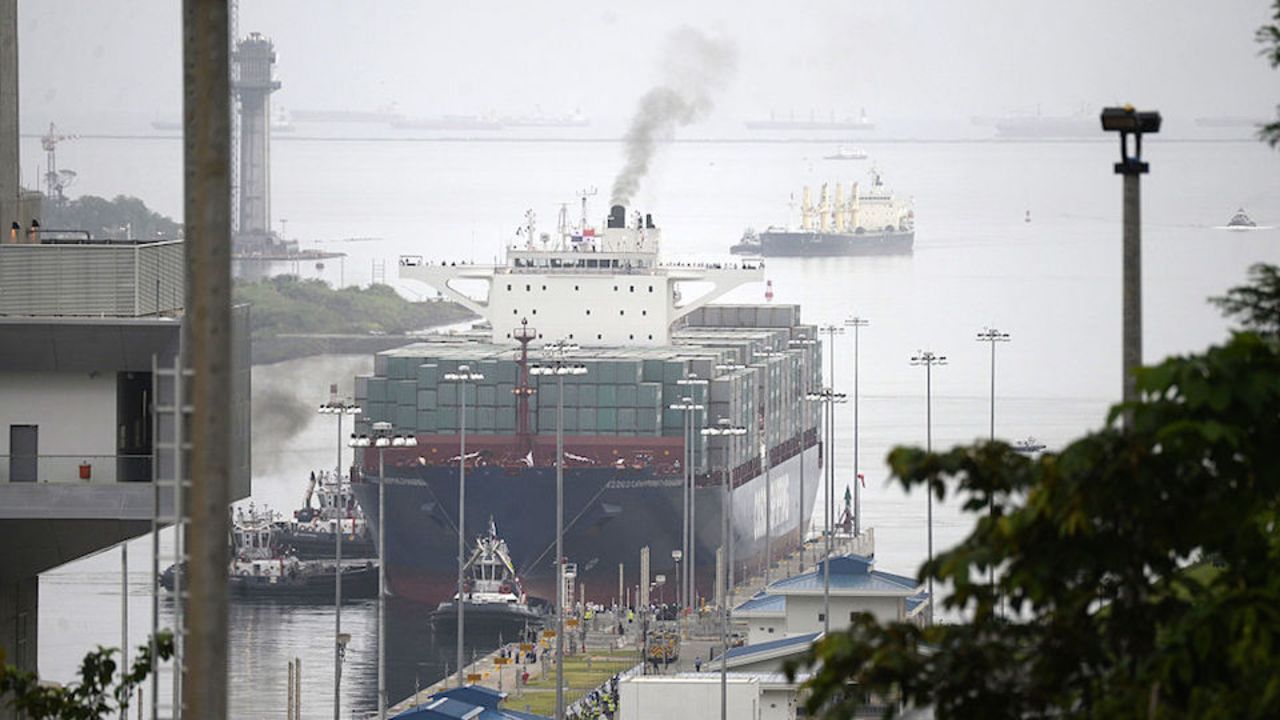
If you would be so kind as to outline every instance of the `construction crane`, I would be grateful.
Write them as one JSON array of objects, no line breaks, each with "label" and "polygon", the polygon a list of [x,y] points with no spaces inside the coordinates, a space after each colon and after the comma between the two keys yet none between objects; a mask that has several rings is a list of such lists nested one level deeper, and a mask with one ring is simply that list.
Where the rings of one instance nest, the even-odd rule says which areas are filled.
[{"label": "construction crane", "polygon": [[51,122],[47,133],[41,137],[41,145],[46,154],[46,169],[45,176],[46,197],[58,204],[64,203],[65,199],[64,190],[75,182],[76,172],[69,170],[59,171],[56,158],[56,148],[60,142],[76,139],[79,135],[58,134],[55,124]]}]

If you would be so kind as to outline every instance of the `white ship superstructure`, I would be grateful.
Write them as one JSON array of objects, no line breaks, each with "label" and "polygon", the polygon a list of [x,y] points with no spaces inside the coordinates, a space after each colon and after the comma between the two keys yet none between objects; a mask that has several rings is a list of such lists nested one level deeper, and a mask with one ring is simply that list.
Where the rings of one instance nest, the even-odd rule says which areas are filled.
[{"label": "white ship superstructure", "polygon": [[[744,284],[763,280],[763,265],[749,260],[733,264],[663,264],[660,259],[661,232],[648,215],[633,214],[629,219],[623,206],[613,206],[605,228],[599,231],[584,224],[571,230],[562,219],[558,242],[546,235],[535,241],[533,222],[525,226],[523,242],[508,247],[506,264],[493,266],[426,263],[420,256],[400,257],[400,277],[425,281],[453,300],[476,312],[491,323],[493,343],[509,343],[526,321],[545,339],[568,339],[582,346],[618,345],[637,346],[669,346],[672,326],[681,318]],[[488,289],[484,297],[474,297],[451,285],[458,280],[484,281]],[[696,297],[690,296],[692,284],[711,287]]]}]

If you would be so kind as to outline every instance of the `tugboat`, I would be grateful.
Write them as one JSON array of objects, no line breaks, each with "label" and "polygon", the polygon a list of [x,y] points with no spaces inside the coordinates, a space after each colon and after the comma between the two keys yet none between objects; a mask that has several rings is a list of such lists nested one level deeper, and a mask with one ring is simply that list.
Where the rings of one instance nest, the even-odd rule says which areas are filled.
[{"label": "tugboat", "polygon": [[1235,230],[1254,229],[1257,227],[1256,223],[1248,216],[1242,208],[1234,214],[1225,227]]},{"label": "tugboat", "polygon": [[[495,524],[491,516],[487,533],[477,537],[474,548],[463,569],[468,576],[463,585],[464,621],[470,624],[517,632],[529,626],[538,624],[544,616],[532,608],[511,560],[506,542],[497,536]],[[456,602],[459,596],[455,593],[452,600],[441,602],[436,610],[429,614],[429,618],[436,630],[452,630],[456,628]]]},{"label": "tugboat", "polygon": [[[376,557],[376,547],[366,519],[351,489],[350,483],[343,480],[338,473],[324,470],[311,473],[302,508],[293,513],[293,521],[280,521],[280,544],[291,549],[301,559],[335,559],[335,532],[343,532],[342,558],[361,559]],[[318,507],[312,508],[312,497],[316,499]]]},{"label": "tugboat", "polygon": [[[228,569],[228,585],[232,596],[263,598],[332,600],[335,592],[336,565],[333,561],[300,559],[280,542],[281,522],[273,511],[250,508],[247,514],[242,507],[234,516],[231,535],[232,557]],[[342,563],[343,597],[348,600],[376,598],[378,585],[378,566],[371,560],[356,560]],[[173,591],[178,565],[167,568],[160,578],[161,587]]]}]

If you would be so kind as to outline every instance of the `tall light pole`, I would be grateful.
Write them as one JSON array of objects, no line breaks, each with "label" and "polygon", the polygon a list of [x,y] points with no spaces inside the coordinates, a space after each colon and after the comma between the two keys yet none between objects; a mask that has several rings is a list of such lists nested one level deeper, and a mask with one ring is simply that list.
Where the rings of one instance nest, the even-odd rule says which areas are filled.
[{"label": "tall light pole", "polygon": [[372,423],[371,434],[352,435],[349,444],[354,448],[376,447],[378,451],[378,520],[377,549],[379,560],[378,621],[377,700],[379,720],[386,720],[387,701],[385,664],[386,658],[386,572],[387,558],[385,550],[385,532],[388,521],[385,510],[385,451],[387,447],[400,448],[413,447],[417,445],[416,437],[411,435],[395,435],[391,422],[380,421]]},{"label": "tall light pole", "polygon": [[784,351],[764,350],[755,353],[755,357],[764,360],[762,376],[761,419],[760,429],[761,435],[761,460],[765,477],[765,503],[766,507],[765,520],[765,557],[763,573],[763,584],[766,588],[770,581],[772,557],[772,523],[771,468],[772,462],[770,449],[768,416],[771,410],[770,397],[771,399],[769,376],[770,371],[769,360],[774,358],[785,357],[788,353]]},{"label": "tall light pole", "polygon": [[[703,428],[700,433],[704,437],[725,437],[729,439],[724,454],[726,461],[722,470],[722,513],[721,536],[722,555],[727,559],[732,540],[732,503],[731,499],[733,462],[731,449],[732,439],[746,434],[746,427],[734,426],[728,418],[720,418],[715,426]],[[729,636],[730,588],[729,573],[725,572],[721,574],[724,579],[724,586],[718,589],[721,599],[721,635],[722,645],[720,669],[721,711],[721,720],[727,720],[727,654],[729,647]]]},{"label": "tall light pole", "polygon": [[578,350],[578,345],[561,342],[545,345],[543,349],[548,356],[548,364],[531,366],[528,371],[532,375],[556,376],[557,382],[557,424],[556,428],[557,454],[555,461],[556,475],[556,697],[556,720],[563,720],[565,711],[563,666],[564,598],[563,503],[563,464],[564,458],[563,435],[563,380],[566,375],[581,376],[588,372],[584,365],[566,362],[567,355]]},{"label": "tall light pole", "polygon": [[[733,539],[731,534],[728,545],[725,560],[727,569],[726,578],[729,588],[735,587],[735,556]],[[735,361],[728,361],[714,366],[715,370],[720,373],[731,373],[745,370],[747,366]],[[736,441],[731,440],[728,449],[727,463],[731,480],[737,463],[736,446]],[[731,513],[732,511],[732,496],[734,488],[731,481],[729,486]]]},{"label": "tall light pole", "polygon": [[[997,329],[989,327],[978,333],[975,339],[979,342],[986,342],[990,344],[991,358],[990,373],[990,431],[989,438],[992,443],[995,439],[995,410],[996,388],[996,344],[1011,342],[1011,334],[1002,332]],[[994,517],[994,493],[992,493],[989,502],[989,516]],[[994,590],[994,564],[989,570],[989,585]]]},{"label": "tall light pole", "polygon": [[[334,695],[333,714],[334,720],[340,720],[340,691],[343,648],[341,624],[342,582],[342,540],[344,532],[343,523],[346,507],[339,510],[335,535],[335,598]],[[339,399],[336,383],[330,387],[330,400],[317,408],[320,414],[333,415],[337,417],[337,453],[336,468],[337,494],[339,498],[343,497],[343,475],[342,450],[344,437],[342,428],[344,415],[359,415],[363,410],[354,403],[347,400]]]},{"label": "tall light pole", "polygon": [[818,341],[800,335],[788,342],[790,347],[802,350],[802,375],[798,394],[801,406],[799,493],[799,508],[798,535],[800,551],[799,571],[803,572],[804,566],[805,534],[805,525],[808,520],[805,511],[805,453],[807,449],[807,425],[809,416],[808,397],[810,386],[810,376],[809,359],[812,345],[816,345]]},{"label": "tall light pole", "polygon": [[[829,457],[825,471],[825,491],[827,508],[824,514],[824,547],[823,580],[824,634],[830,630],[830,579],[829,564],[831,557],[834,526],[834,516],[833,507],[835,471]],[[824,420],[824,443],[828,449],[834,444],[834,405],[846,402],[848,397],[842,393],[836,393],[829,387],[808,394],[808,399],[822,404]]]},{"label": "tall light pole", "polygon": [[854,332],[854,373],[853,418],[854,427],[853,440],[853,478],[854,532],[855,536],[861,536],[861,501],[860,494],[861,480],[859,460],[859,360],[860,352],[859,343],[860,329],[869,325],[869,320],[855,315],[845,320],[845,327],[852,327]]},{"label": "tall light pole", "polygon": [[692,585],[690,581],[693,562],[692,547],[694,543],[693,476],[692,468],[693,452],[694,412],[704,409],[702,405],[695,403],[692,397],[686,395],[679,402],[670,404],[668,409],[682,411],[684,422],[684,457],[682,463],[683,476],[682,489],[682,552],[680,557],[685,561],[682,574],[679,579],[681,592],[679,602],[682,608],[687,611],[692,607],[693,601]]},{"label": "tall light pole", "polygon": [[[830,479],[825,482],[824,504],[828,535],[834,530],[835,518],[835,454],[836,434],[835,430],[836,416],[829,403],[824,415],[828,436],[826,444],[826,458],[825,477]],[[845,329],[843,325],[828,324],[820,327],[818,332],[827,334],[828,362],[828,382],[826,389],[835,394],[836,380],[835,382],[836,352],[835,335],[844,335]],[[829,558],[831,551],[831,542],[829,539],[826,549]]]},{"label": "tall light pole", "polygon": [[460,428],[458,536],[456,620],[457,624],[456,632],[457,636],[456,659],[458,676],[458,687],[465,685],[464,622],[464,571],[466,562],[465,509],[466,469],[466,400],[468,384],[485,379],[482,373],[472,371],[468,365],[463,364],[458,366],[457,371],[445,373],[442,377],[446,382],[458,382],[460,406]]},{"label": "tall light pole", "polygon": [[[946,365],[946,357],[938,355],[930,351],[921,350],[911,357],[910,363],[914,366],[923,366],[926,370],[926,450],[931,453],[932,447],[931,392],[931,373],[934,366]],[[931,483],[926,492],[927,508],[927,545],[928,561],[931,565],[933,558],[933,528],[932,505],[932,488]],[[929,625],[933,625],[934,594],[932,570],[928,580],[928,602],[926,619]]]},{"label": "tall light pole", "polygon": [[[1137,401],[1136,372],[1141,363],[1142,348],[1140,176],[1149,171],[1149,165],[1142,161],[1142,138],[1144,134],[1154,134],[1159,132],[1162,120],[1159,112],[1137,112],[1131,104],[1120,107],[1105,108],[1100,115],[1102,130],[1120,133],[1121,162],[1114,165],[1114,172],[1123,176],[1123,211],[1124,219],[1122,261],[1123,292],[1123,401],[1127,404]],[[1132,428],[1132,412],[1127,411],[1122,415],[1125,428]],[[1130,148],[1130,136],[1134,142]]]}]

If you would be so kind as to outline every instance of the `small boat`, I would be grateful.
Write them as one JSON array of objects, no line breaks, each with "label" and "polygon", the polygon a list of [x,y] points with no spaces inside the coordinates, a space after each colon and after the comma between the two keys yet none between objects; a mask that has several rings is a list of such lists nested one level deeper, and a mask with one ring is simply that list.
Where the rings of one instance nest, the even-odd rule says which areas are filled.
[{"label": "small boat", "polygon": [[1229,229],[1252,229],[1257,227],[1256,223],[1247,215],[1243,209],[1238,209],[1237,211],[1228,222],[1226,226]]},{"label": "small boat", "polygon": [[824,157],[828,160],[862,160],[868,157],[866,151],[856,148],[852,148],[844,146],[840,146],[837,151],[833,154]]},{"label": "small boat", "polygon": [[[233,516],[231,558],[228,567],[228,586],[232,596],[333,602],[338,564],[331,560],[303,560],[280,542],[281,523],[274,512],[250,508],[247,514],[242,508]],[[342,562],[343,598],[349,600],[376,598],[378,586],[378,566],[374,560],[351,560]],[[186,573],[185,564],[170,566],[161,576],[160,585],[171,592],[179,580],[178,575]]]},{"label": "small boat", "polygon": [[[279,520],[279,542],[281,546],[290,549],[301,559],[335,559],[336,534],[340,527],[343,534],[342,558],[360,559],[376,557],[376,548],[366,519],[347,481],[334,471],[312,471],[302,507],[293,513],[293,520]],[[317,507],[313,507],[313,497]]]},{"label": "small boat", "polygon": [[[515,570],[505,541],[498,537],[494,522],[491,517],[487,532],[477,537],[474,548],[463,569],[465,578],[462,598],[465,623],[474,626],[483,626],[516,632],[541,622],[544,616],[533,607]],[[438,631],[455,630],[457,593],[450,600],[440,603],[436,610],[429,613],[429,620]]]}]

